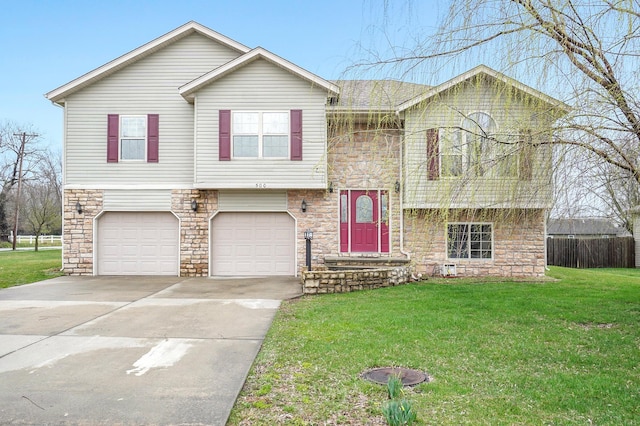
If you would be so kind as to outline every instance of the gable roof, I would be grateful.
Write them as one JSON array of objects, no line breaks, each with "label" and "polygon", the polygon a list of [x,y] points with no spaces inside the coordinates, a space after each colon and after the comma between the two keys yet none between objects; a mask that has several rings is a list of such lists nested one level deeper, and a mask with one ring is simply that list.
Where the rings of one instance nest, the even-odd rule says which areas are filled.
[{"label": "gable roof", "polygon": [[306,80],[319,87],[323,88],[332,93],[337,94],[341,90],[338,86],[272,53],[261,47],[257,47],[244,54],[180,87],[179,92],[187,101],[192,102],[195,94],[199,89],[232,72],[258,59],[263,59],[297,76]]},{"label": "gable roof", "polygon": [[97,81],[126,66],[182,38],[195,32],[203,35],[242,54],[251,51],[248,47],[208,28],[194,21],[191,21],[187,23],[109,62],[45,94],[46,98],[53,102],[60,104],[64,104],[64,98],[70,94]]},{"label": "gable roof", "polygon": [[547,231],[547,235],[618,235],[622,236],[628,234],[627,230],[623,227],[616,226],[611,220],[602,218],[560,218],[556,219],[549,219]]},{"label": "gable roof", "polygon": [[480,76],[485,76],[513,87],[532,97],[542,100],[561,112],[567,112],[570,108],[568,105],[501,73],[498,72],[484,65],[479,65],[439,85],[435,86],[429,90],[401,104],[397,108],[399,112],[412,107],[455,86],[464,82]]}]

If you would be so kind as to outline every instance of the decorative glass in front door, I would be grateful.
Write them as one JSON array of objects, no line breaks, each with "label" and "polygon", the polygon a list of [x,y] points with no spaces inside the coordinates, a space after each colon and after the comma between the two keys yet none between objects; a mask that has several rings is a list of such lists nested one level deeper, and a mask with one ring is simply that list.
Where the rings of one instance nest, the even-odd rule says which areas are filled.
[{"label": "decorative glass in front door", "polygon": [[389,238],[388,197],[386,191],[372,190],[342,190],[340,196],[340,252],[389,252]]}]

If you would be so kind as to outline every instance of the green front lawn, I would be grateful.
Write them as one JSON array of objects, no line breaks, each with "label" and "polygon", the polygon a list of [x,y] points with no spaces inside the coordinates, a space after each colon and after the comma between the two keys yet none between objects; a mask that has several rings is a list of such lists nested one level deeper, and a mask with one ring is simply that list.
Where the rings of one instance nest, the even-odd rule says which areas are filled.
[{"label": "green front lawn", "polygon": [[559,281],[541,283],[487,282],[477,283],[467,280],[434,280],[392,288],[347,294],[308,297],[283,303],[230,418],[231,425],[276,424],[385,424],[380,408],[387,397],[386,388],[361,380],[360,374],[371,367],[400,366],[427,371],[433,380],[405,391],[418,413],[418,424],[449,425],[470,424],[474,425],[519,424],[631,425],[640,423],[640,270],[575,270],[553,267],[549,275]]},{"label": "green front lawn", "polygon": [[60,271],[61,267],[61,250],[49,249],[51,250],[33,251],[4,251],[0,252],[0,288],[5,288],[17,285],[30,283],[63,275]]}]

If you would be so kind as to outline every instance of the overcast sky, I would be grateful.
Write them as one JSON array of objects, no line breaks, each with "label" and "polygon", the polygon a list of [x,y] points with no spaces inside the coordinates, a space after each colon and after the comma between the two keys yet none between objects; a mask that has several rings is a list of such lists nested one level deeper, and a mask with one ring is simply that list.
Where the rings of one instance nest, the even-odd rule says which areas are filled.
[{"label": "overcast sky", "polygon": [[62,144],[62,110],[44,98],[44,94],[107,62],[192,20],[196,21],[251,48],[260,46],[326,79],[336,79],[368,50],[385,50],[389,44],[410,43],[410,32],[419,26],[427,27],[433,23],[437,12],[435,0],[404,3],[388,13],[383,13],[384,0],[268,0],[160,0],[140,1],[0,0],[1,19],[0,26],[0,122],[11,121],[21,125],[30,125],[41,134],[45,143],[58,150]]}]

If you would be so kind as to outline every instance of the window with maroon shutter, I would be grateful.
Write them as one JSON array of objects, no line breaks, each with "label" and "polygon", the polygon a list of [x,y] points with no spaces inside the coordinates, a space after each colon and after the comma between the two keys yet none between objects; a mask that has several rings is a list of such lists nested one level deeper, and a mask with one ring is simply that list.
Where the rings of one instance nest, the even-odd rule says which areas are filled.
[{"label": "window with maroon shutter", "polygon": [[119,142],[119,115],[115,114],[108,114],[107,133],[107,162],[118,162],[119,156],[118,152]]},{"label": "window with maroon shutter", "polygon": [[251,159],[302,160],[302,110],[280,111],[238,111],[220,110],[219,115],[219,160],[242,159]]},{"label": "window with maroon shutter", "polygon": [[231,114],[230,110],[219,110],[219,161],[229,161],[231,158]]},{"label": "window with maroon shutter", "polygon": [[291,155],[290,160],[302,160],[302,110],[291,110]]},{"label": "window with maroon shutter", "polygon": [[426,132],[427,158],[427,162],[428,172],[427,174],[428,180],[438,180],[440,175],[439,164],[439,129],[427,129]]},{"label": "window with maroon shutter", "polygon": [[145,161],[156,164],[159,160],[159,114],[139,115],[128,115],[108,114],[107,119],[107,162],[116,163],[122,161]]}]

